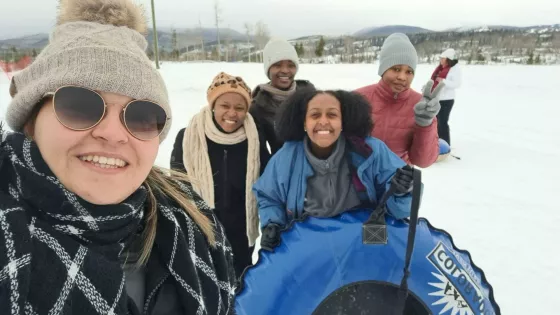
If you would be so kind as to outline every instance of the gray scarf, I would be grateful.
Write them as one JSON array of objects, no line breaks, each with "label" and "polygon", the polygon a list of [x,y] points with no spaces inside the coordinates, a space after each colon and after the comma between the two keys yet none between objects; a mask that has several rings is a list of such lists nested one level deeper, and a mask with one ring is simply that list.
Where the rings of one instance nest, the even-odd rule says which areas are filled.
[{"label": "gray scarf", "polygon": [[289,89],[287,90],[281,90],[271,85],[270,83],[258,85],[263,90],[268,92],[272,95],[272,99],[276,102],[276,105],[278,105],[284,101],[293,94],[295,93],[296,89],[296,83],[294,80],[293,82]]},{"label": "gray scarf", "polygon": [[346,142],[344,137],[340,136],[332,153],[327,159],[321,160],[314,156],[309,147],[310,141],[308,137],[305,137],[304,144],[306,156],[314,171],[314,175],[309,178],[307,182],[307,186],[306,197],[304,205],[304,211],[316,217],[333,217],[347,210],[357,206],[361,204],[358,194],[355,189],[352,182],[352,175],[347,157]]}]

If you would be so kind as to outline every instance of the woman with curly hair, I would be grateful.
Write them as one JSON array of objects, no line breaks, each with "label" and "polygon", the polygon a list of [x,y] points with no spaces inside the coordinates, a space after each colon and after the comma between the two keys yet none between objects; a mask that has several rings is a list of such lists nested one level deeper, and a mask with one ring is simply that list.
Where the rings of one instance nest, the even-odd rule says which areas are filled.
[{"label": "woman with curly hair", "polygon": [[371,105],[358,93],[343,91],[322,91],[309,88],[300,90],[287,100],[278,121],[278,135],[286,144],[272,157],[263,174],[253,187],[257,200],[262,231],[261,247],[270,250],[279,244],[279,231],[293,219],[301,217],[304,212],[317,217],[333,217],[352,208],[361,207],[373,208],[390,186],[395,185],[396,193],[387,200],[387,212],[397,218],[407,217],[410,213],[412,181],[412,170],[381,141],[369,136],[374,125],[370,115]]}]

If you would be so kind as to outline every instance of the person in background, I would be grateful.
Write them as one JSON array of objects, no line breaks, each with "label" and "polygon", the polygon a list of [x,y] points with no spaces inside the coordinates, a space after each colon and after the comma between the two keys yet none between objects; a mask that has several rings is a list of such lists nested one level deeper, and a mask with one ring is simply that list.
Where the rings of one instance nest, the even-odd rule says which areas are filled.
[{"label": "person in background", "polygon": [[232,314],[236,282],[231,250],[220,223],[205,203],[192,189],[186,175],[153,166],[161,143],[165,139],[172,124],[172,113],[164,80],[146,55],[146,21],[141,8],[129,0],[63,0],[60,4],[56,25],[47,45],[31,65],[14,75],[10,88],[11,99],[5,118],[12,132],[0,130],[0,314],[58,314],[65,315],[150,314]]},{"label": "person in background", "polygon": [[282,148],[272,157],[263,174],[256,183],[253,189],[257,198],[262,231],[261,248],[271,250],[279,244],[280,231],[293,219],[301,218],[304,213],[318,217],[333,217],[356,207],[375,208],[376,204],[389,189],[394,184],[397,192],[388,199],[386,206],[388,213],[397,218],[409,217],[411,203],[412,177],[412,168],[406,164],[381,141],[370,136],[373,123],[370,115],[371,109],[370,105],[360,94],[344,91],[320,91],[310,88],[299,90],[287,100],[279,120],[278,135],[285,142]]},{"label": "person in background", "polygon": [[439,148],[436,117],[440,109],[438,96],[443,85],[438,86],[432,93],[433,81],[429,81],[423,89],[423,94],[418,93],[411,89],[411,84],[414,78],[418,59],[416,50],[406,35],[399,33],[395,33],[386,38],[380,52],[378,73],[381,78],[377,83],[360,88],[355,91],[364,96],[372,105],[372,114],[375,125],[372,135],[386,143],[388,147],[408,164],[414,165],[425,168],[430,166],[437,160],[439,153]]},{"label": "person in background", "polygon": [[454,104],[456,95],[455,90],[461,86],[462,76],[455,50],[451,48],[444,51],[440,56],[440,63],[433,73],[431,78],[434,82],[434,88],[441,83],[445,85],[441,93],[440,100],[441,109],[437,116],[439,138],[444,139],[450,146],[451,144],[449,121],[450,114]]},{"label": "person in background", "polygon": [[214,78],[207,91],[208,105],[192,118],[187,128],[181,129],[177,135],[171,157],[171,169],[185,172],[195,180],[193,186],[211,208],[225,228],[226,235],[232,247],[236,273],[238,278],[247,266],[251,265],[255,241],[259,234],[257,206],[252,187],[268,160],[269,154],[260,137],[253,119],[248,112],[251,101],[251,91],[242,78],[221,72]]},{"label": "person in background", "polygon": [[266,45],[263,52],[264,73],[270,81],[260,85],[255,88],[252,95],[253,101],[250,112],[256,122],[257,126],[264,136],[264,140],[268,143],[272,155],[276,153],[281,147],[283,143],[277,139],[275,120],[281,104],[285,100],[290,96],[298,89],[314,86],[309,81],[303,80],[295,80],[299,67],[298,56],[294,46],[285,40],[277,38],[272,38]]}]

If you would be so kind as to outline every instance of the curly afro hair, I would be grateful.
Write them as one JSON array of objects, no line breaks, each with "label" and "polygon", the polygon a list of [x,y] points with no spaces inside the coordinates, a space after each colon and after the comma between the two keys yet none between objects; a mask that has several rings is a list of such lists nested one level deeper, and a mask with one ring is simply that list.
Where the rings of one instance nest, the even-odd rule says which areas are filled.
[{"label": "curly afro hair", "polygon": [[371,113],[371,105],[363,96],[355,92],[351,92],[342,90],[318,90],[314,88],[304,88],[298,90],[283,103],[277,117],[277,135],[280,140],[284,142],[289,141],[299,141],[303,140],[306,134],[304,130],[304,125],[308,104],[316,95],[324,93],[334,96],[341,104],[342,121],[343,135],[348,138],[365,138],[370,135],[374,125]]}]

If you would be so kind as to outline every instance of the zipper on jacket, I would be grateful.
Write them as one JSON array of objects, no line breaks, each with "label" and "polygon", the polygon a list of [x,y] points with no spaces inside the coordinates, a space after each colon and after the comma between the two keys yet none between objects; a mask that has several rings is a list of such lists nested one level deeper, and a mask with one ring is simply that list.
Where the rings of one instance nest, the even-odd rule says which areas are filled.
[{"label": "zipper on jacket", "polygon": [[228,161],[228,152],[225,148],[224,150],[223,165],[223,174],[224,172],[223,179],[223,198],[222,204],[226,206],[228,205],[230,201],[228,199],[228,184],[227,186],[228,178],[228,169],[227,165]]},{"label": "zipper on jacket", "polygon": [[166,274],[157,285],[150,293],[148,296],[148,299],[145,301],[143,313],[144,315],[148,315],[148,311],[150,307],[150,302],[151,304],[152,300],[156,293],[169,276],[170,274],[168,271]]},{"label": "zipper on jacket", "polygon": [[330,208],[334,207],[335,195],[334,189],[333,180],[332,176],[329,176],[329,182],[328,186],[329,192],[329,198],[330,202],[329,207]]}]

